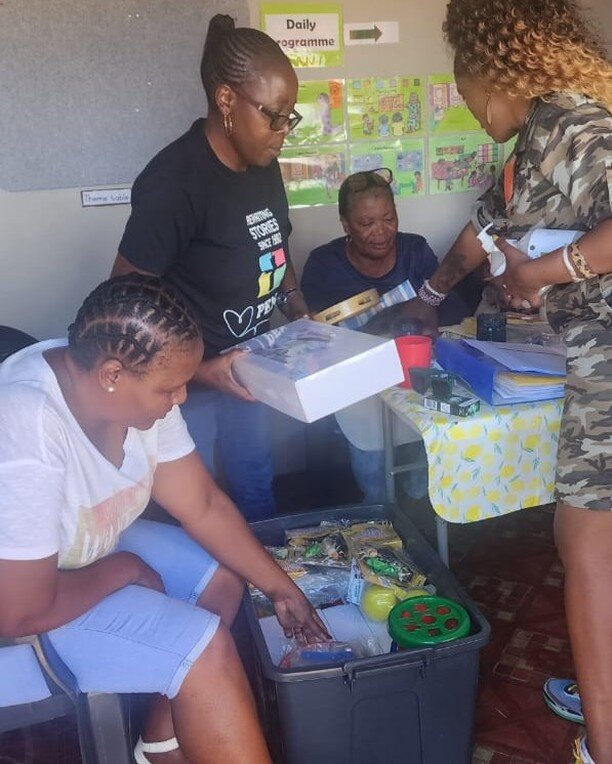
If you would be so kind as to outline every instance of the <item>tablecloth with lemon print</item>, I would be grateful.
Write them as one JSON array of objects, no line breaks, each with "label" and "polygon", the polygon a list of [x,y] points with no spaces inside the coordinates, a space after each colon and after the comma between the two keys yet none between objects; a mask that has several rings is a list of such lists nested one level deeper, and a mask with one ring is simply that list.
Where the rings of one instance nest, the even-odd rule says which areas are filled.
[{"label": "tablecloth with lemon print", "polygon": [[436,513],[449,522],[466,523],[501,515],[523,508],[534,507],[551,502],[553,497],[558,436],[563,399],[508,406],[491,406],[482,402],[478,413],[469,417],[456,417],[424,409],[414,392],[397,387],[382,393],[383,400],[398,417],[411,421],[422,434],[428,458],[429,498]]}]

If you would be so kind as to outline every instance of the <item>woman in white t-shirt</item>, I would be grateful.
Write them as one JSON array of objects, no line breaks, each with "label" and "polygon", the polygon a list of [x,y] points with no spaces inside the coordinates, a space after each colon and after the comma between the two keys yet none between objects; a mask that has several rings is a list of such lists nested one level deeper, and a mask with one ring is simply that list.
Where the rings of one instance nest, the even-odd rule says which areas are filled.
[{"label": "woman in white t-shirt", "polygon": [[[85,300],[65,340],[45,341],[19,351],[0,366],[0,637],[44,632],[85,691],[157,693],[135,754],[137,762],[191,761],[270,762],[248,685],[229,631],[247,578],[270,597],[285,632],[310,641],[326,637],[325,629],[301,592],[264,551],[233,504],[216,486],[196,453],[178,408],[186,396],[186,385],[202,358],[203,346],[198,323],[176,290],[156,277],[132,274],[104,282]],[[152,495],[183,527],[137,520]]]}]

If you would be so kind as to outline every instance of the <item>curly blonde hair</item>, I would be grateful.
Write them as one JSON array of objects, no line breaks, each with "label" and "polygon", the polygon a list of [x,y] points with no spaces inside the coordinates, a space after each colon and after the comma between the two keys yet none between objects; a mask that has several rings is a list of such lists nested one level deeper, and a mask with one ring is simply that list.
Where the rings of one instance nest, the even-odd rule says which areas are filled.
[{"label": "curly blonde hair", "polygon": [[603,45],[574,0],[449,0],[443,32],[455,53],[455,72],[486,79],[493,89],[506,92],[512,97],[540,97],[558,91],[570,91],[582,93],[594,99],[612,111],[612,66],[608,60]]}]

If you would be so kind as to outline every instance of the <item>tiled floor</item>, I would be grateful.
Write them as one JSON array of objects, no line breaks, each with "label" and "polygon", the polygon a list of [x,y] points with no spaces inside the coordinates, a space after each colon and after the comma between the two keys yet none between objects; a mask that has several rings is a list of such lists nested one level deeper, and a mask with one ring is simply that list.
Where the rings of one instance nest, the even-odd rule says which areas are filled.
[{"label": "tiled floor", "polygon": [[[570,759],[571,744],[578,730],[576,726],[555,717],[544,705],[541,694],[542,681],[549,675],[572,675],[572,666],[563,611],[562,572],[552,539],[552,508],[544,507],[470,525],[450,527],[451,567],[492,624],[492,638],[481,654],[481,680],[476,712],[475,741],[473,764],[566,764]],[[73,728],[69,722],[61,721],[32,732],[26,736],[0,736],[0,764],[70,764],[80,761]],[[306,509],[309,501],[308,483],[294,480],[281,485],[282,509]],[[332,499],[335,504],[357,502],[359,496],[350,476],[345,475]],[[433,539],[433,524],[430,510],[421,504],[407,509],[426,535]]]},{"label": "tiled floor", "polygon": [[578,731],[577,727],[554,716],[544,704],[541,693],[542,683],[550,675],[571,676],[573,671],[563,607],[562,573],[552,538],[553,512],[551,506],[534,510],[527,510],[497,519],[451,529],[452,568],[488,619],[492,629],[491,641],[481,654],[481,680],[476,712],[474,764],[566,764],[570,759],[572,742]]}]

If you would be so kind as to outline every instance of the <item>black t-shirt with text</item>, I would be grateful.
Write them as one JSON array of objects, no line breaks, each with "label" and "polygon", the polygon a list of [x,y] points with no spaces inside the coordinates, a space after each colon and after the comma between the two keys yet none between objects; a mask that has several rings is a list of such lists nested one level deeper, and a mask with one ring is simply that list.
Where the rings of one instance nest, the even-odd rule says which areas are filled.
[{"label": "black t-shirt with text", "polygon": [[276,161],[266,167],[249,167],[245,172],[235,172],[221,163],[212,150],[204,133],[205,119],[198,119],[187,133],[161,151],[147,166],[135,181],[132,191],[132,211],[119,247],[120,254],[137,268],[164,276],[183,291],[195,306],[202,326],[206,357],[214,356],[224,349],[268,330],[277,292],[286,270],[290,229],[288,206],[279,167]]}]

